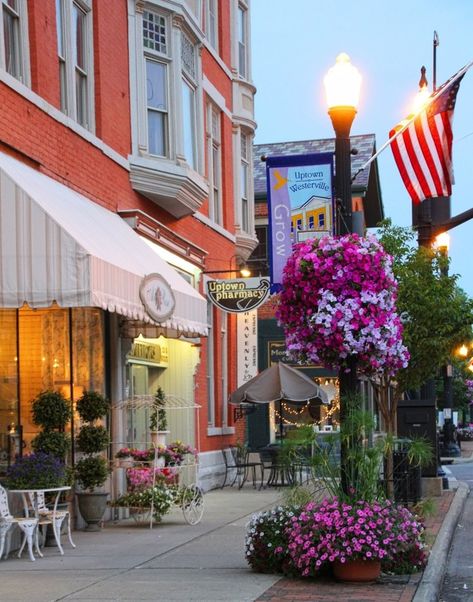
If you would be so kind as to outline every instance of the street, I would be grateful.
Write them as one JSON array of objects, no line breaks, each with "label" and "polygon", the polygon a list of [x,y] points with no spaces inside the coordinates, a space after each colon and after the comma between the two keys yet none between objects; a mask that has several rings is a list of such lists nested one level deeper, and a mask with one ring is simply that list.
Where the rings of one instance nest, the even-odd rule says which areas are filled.
[{"label": "street", "polygon": [[457,526],[450,551],[443,586],[439,598],[440,602],[458,602],[473,601],[473,549],[472,545],[473,535],[473,495],[471,491],[473,484],[473,462],[461,463],[447,467],[458,480],[466,482],[470,490],[464,509]]}]

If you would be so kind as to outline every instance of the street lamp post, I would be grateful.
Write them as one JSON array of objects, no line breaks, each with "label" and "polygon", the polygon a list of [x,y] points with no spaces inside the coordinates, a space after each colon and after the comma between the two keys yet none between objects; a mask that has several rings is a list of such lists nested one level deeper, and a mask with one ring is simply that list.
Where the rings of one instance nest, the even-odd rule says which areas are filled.
[{"label": "street lamp post", "polygon": [[[443,446],[441,452],[442,457],[457,457],[461,455],[460,449],[454,438],[454,428],[452,412],[453,412],[453,367],[449,361],[443,368],[444,402],[444,415],[443,438]],[[448,255],[450,239],[448,233],[444,232],[435,237],[435,245],[439,251],[443,256],[445,260],[441,267],[441,273],[442,277],[448,277]]]},{"label": "street lamp post", "polygon": [[344,234],[352,232],[351,158],[350,149],[350,130],[357,111],[361,84],[361,76],[358,70],[351,63],[348,55],[342,53],[337,56],[335,65],[329,70],[324,79],[328,111],[335,133],[335,181],[336,203],[336,219],[335,230],[336,234]]},{"label": "street lamp post", "polygon": [[[335,233],[339,235],[348,234],[353,231],[352,208],[351,173],[350,130],[358,107],[361,83],[361,76],[358,70],[351,64],[348,54],[342,53],[337,56],[335,65],[330,68],[324,79],[328,111],[335,133],[335,186],[336,212]],[[353,355],[349,361],[349,370],[340,370],[339,378],[340,388],[340,423],[343,424],[346,416],[346,402],[357,392],[356,360]],[[349,455],[346,444],[342,439],[341,448],[341,482],[343,491],[347,493],[350,487],[350,468],[348,460]]]}]

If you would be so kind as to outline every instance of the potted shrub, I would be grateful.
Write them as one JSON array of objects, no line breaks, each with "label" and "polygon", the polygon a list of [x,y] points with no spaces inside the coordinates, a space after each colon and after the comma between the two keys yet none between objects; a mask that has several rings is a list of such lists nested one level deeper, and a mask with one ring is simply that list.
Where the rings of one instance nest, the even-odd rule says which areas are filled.
[{"label": "potted shrub", "polygon": [[151,440],[154,446],[166,444],[166,436],[169,432],[167,429],[167,419],[165,407],[165,395],[162,388],[158,386],[154,399],[150,415],[150,424],[149,422],[151,436]]},{"label": "potted shrub", "polygon": [[70,448],[70,438],[68,434],[64,432],[67,424],[71,418],[71,410],[70,403],[60,392],[48,390],[39,393],[32,403],[32,420],[35,425],[42,427],[41,432],[33,439],[31,444],[34,451],[52,454],[61,459],[64,460]]},{"label": "potted shrub", "polygon": [[99,525],[105,511],[108,493],[96,490],[104,485],[109,473],[109,468],[107,460],[101,453],[106,449],[110,442],[107,430],[104,426],[95,423],[109,413],[111,403],[102,395],[93,391],[86,391],[77,402],[77,411],[81,419],[82,425],[76,440],[78,450],[84,454],[75,466],[74,473],[76,481],[83,491],[77,493],[79,509],[83,519],[87,522],[86,531],[100,531]]}]

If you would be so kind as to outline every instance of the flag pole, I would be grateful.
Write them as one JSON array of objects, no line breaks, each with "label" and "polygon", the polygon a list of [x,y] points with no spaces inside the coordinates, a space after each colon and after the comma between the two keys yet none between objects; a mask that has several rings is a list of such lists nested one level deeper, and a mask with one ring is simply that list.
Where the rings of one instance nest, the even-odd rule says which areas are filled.
[{"label": "flag pole", "polygon": [[[407,129],[418,113],[408,115],[402,127],[393,134],[372,157],[359,168],[352,178],[352,183],[360,173],[376,159],[395,139]],[[454,83],[458,80],[458,78],[465,74],[468,69],[473,65],[473,61],[471,61],[462,68],[449,80],[432,94],[428,104],[433,102]]]}]

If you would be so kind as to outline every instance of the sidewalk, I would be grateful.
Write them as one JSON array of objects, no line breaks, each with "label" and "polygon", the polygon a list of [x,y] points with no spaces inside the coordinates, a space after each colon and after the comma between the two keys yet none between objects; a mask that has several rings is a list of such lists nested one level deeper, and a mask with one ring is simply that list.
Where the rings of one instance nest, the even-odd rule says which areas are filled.
[{"label": "sidewalk", "polygon": [[[437,538],[429,565],[423,575],[384,578],[378,583],[366,585],[348,585],[326,580],[295,580],[255,573],[250,570],[244,556],[245,525],[252,514],[275,505],[280,501],[280,491],[271,489],[259,491],[248,485],[241,490],[230,488],[208,492],[205,496],[205,510],[202,522],[195,526],[187,526],[179,509],[164,517],[163,523],[152,529],[126,521],[107,523],[100,533],[73,532],[76,550],[63,538],[65,555],[61,557],[56,548],[45,548],[45,558],[30,562],[25,555],[20,559],[14,557],[0,561],[0,601],[5,602],[49,602],[63,600],[82,602],[114,601],[118,602],[163,601],[234,602],[275,601],[402,602],[435,600],[429,593],[437,591],[439,575],[445,562],[451,537],[462,503],[458,492],[446,491],[438,500],[435,515],[426,522],[429,539]],[[417,588],[423,597],[414,596]],[[460,487],[459,492],[464,495],[465,488]]]}]

